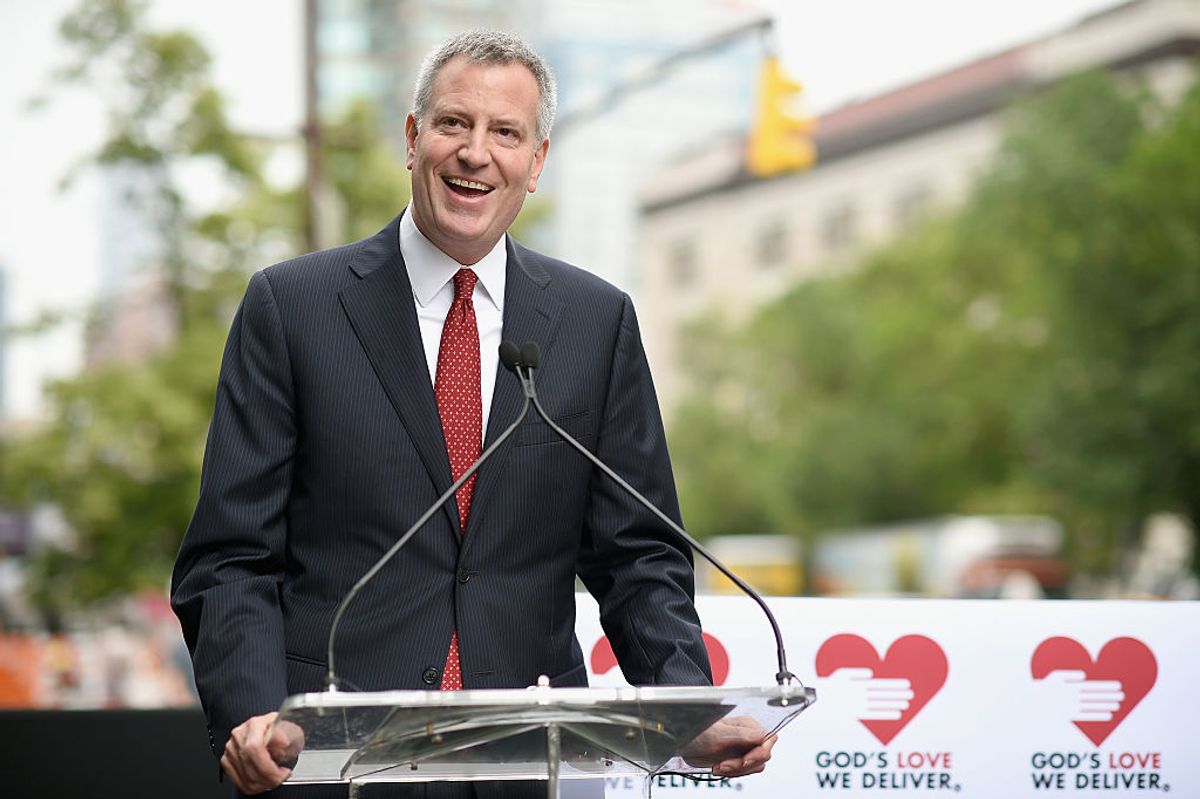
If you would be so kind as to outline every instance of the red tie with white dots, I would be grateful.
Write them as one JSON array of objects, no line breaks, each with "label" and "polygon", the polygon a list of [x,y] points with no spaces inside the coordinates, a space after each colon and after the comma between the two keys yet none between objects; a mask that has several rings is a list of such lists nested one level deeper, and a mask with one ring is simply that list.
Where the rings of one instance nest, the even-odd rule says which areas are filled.
[{"label": "red tie with white dots", "polygon": [[[453,279],[455,289],[454,298],[442,331],[435,381],[435,393],[451,467],[452,479],[456,482],[481,453],[482,426],[479,337],[472,295],[478,277],[471,269],[458,270]],[[457,635],[457,630],[452,636],[440,690],[461,690],[463,686]],[[455,493],[461,531],[465,536],[476,475],[472,475]]]}]

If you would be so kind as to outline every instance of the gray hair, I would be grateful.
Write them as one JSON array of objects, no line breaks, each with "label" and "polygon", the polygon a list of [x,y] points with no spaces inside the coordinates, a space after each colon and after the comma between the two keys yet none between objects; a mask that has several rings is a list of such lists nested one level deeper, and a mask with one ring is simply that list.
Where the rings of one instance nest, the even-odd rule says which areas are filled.
[{"label": "gray hair", "polygon": [[508,33],[488,30],[472,30],[453,36],[424,58],[419,71],[413,98],[413,114],[418,123],[422,123],[432,101],[433,83],[439,70],[454,57],[462,56],[475,63],[489,65],[504,65],[518,63],[528,68],[538,83],[540,99],[537,114],[537,145],[548,137],[555,116],[557,101],[557,88],[555,79],[546,61],[521,39]]}]

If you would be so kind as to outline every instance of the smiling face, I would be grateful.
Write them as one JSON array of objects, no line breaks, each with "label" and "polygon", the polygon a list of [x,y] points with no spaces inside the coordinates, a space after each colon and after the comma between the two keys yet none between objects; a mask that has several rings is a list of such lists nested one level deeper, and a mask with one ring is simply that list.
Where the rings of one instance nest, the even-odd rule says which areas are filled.
[{"label": "smiling face", "polygon": [[413,219],[419,230],[437,247],[463,265],[474,264],[487,254],[509,227],[522,207],[526,193],[535,191],[550,141],[536,139],[536,119],[540,95],[535,77],[522,64],[480,64],[459,56],[447,62],[437,73],[426,118],[417,121],[410,113],[406,123],[408,168],[412,171]]}]

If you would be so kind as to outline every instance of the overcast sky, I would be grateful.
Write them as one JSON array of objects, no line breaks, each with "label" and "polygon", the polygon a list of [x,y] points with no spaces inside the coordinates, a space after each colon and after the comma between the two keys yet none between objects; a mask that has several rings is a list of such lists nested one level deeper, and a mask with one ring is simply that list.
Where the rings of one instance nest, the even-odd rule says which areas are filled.
[{"label": "overcast sky", "polygon": [[[0,267],[8,271],[6,309],[8,323],[26,321],[43,308],[80,308],[92,297],[97,283],[97,200],[94,182],[85,178],[64,194],[55,189],[59,179],[99,138],[102,123],[96,98],[63,95],[40,113],[25,111],[27,100],[46,87],[46,76],[63,57],[54,31],[59,19],[78,4],[76,0],[0,0],[0,143]],[[786,1],[755,3],[776,11],[781,52],[788,70],[806,84],[811,110],[820,111],[924,76],[1066,26],[1086,14],[1118,4],[1113,0],[913,0],[899,3],[890,0]],[[235,123],[258,132],[288,134],[297,128],[300,111],[300,0],[156,0],[152,5],[154,20],[196,32],[214,54],[216,83],[229,94]],[[8,345],[5,407],[12,418],[30,415],[39,408],[40,386],[46,376],[67,374],[77,368],[80,349],[78,329],[66,329],[53,336]]]}]

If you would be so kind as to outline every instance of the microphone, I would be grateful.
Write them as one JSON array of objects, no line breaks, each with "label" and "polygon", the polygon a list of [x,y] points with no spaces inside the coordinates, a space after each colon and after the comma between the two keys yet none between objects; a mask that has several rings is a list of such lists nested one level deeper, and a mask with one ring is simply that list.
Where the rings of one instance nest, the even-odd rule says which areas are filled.
[{"label": "microphone", "polygon": [[[536,369],[539,363],[540,353],[538,345],[535,342],[529,341],[522,345],[520,352],[522,364],[530,370]],[[530,372],[529,377],[532,382],[532,373]]]},{"label": "microphone", "polygon": [[516,373],[516,367],[521,361],[521,353],[517,346],[511,341],[505,340],[499,346],[499,358],[501,363],[510,371]]},{"label": "microphone", "polygon": [[[341,681],[336,675],[334,654],[335,636],[341,620],[350,603],[358,594],[398,552],[439,510],[500,446],[512,434],[527,415],[530,405],[530,395],[527,389],[524,403],[517,417],[478,458],[413,524],[350,589],[335,610],[327,641],[327,671],[325,682],[329,692],[336,692]],[[521,351],[511,341],[503,341],[499,347],[499,357],[502,364],[517,375],[524,389],[525,381],[518,368],[523,364]],[[534,345],[534,360],[536,364],[536,345]]]},{"label": "microphone", "polygon": [[787,669],[785,648],[780,628],[776,619],[765,601],[756,591],[724,565],[692,536],[550,418],[542,406],[536,394],[533,372],[540,360],[539,346],[530,340],[520,347],[519,359],[512,367],[521,383],[527,399],[526,406],[531,402],[537,413],[551,429],[660,520],[675,534],[728,578],[760,606],[769,621],[776,640],[778,671],[774,678],[780,686],[799,680]]}]

